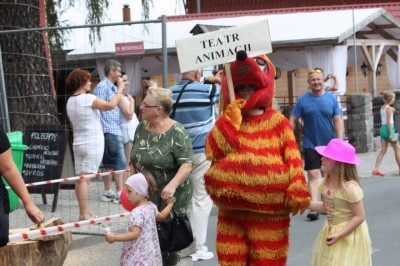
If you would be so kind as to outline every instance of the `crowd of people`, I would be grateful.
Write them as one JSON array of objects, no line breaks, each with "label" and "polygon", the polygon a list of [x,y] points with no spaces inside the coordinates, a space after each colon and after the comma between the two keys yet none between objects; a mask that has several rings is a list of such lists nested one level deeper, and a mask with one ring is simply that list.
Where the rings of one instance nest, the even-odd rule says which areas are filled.
[{"label": "crowd of people", "polygon": [[[106,232],[105,238],[108,243],[123,242],[120,265],[134,265],[139,262],[149,265],[177,265],[181,258],[181,252],[161,251],[158,241],[156,222],[171,218],[172,206],[177,213],[187,212],[193,231],[195,250],[191,256],[193,261],[213,259],[214,254],[205,246],[209,216],[214,203],[218,208],[216,249],[219,265],[286,265],[289,246],[290,216],[309,210],[307,217],[310,221],[319,220],[319,213],[327,213],[327,218],[312,250],[311,265],[371,265],[371,244],[362,200],[363,194],[355,165],[361,163],[353,146],[343,140],[343,123],[341,110],[335,95],[327,92],[337,90],[338,86],[335,75],[329,74],[326,78],[321,68],[310,69],[308,76],[309,90],[299,98],[288,119],[280,112],[274,109],[273,98],[275,91],[275,67],[266,55],[250,57],[243,51],[239,51],[235,61],[214,72],[214,76],[203,80],[201,69],[181,73],[181,80],[170,88],[160,88],[150,80],[145,80],[142,98],[138,108],[141,116],[137,117],[135,100],[128,92],[128,76],[123,72],[121,63],[115,60],[107,61],[104,68],[105,78],[99,82],[91,94],[91,73],[77,68],[68,75],[67,84],[72,91],[67,103],[67,113],[73,132],[74,167],[76,175],[98,173],[101,166],[105,172],[130,168],[129,174],[118,173],[103,177],[104,187],[100,200],[120,204],[121,189],[126,188],[128,201],[137,205],[129,214],[125,233]],[[0,172],[23,200],[27,213],[34,222],[41,223],[44,219],[43,213],[32,203],[23,184],[22,178],[9,159],[10,147],[3,140],[5,133],[0,129]],[[378,156],[373,174],[384,176],[379,167],[389,143],[395,149],[396,159],[400,168],[400,151],[396,144],[393,122],[393,92],[385,92],[383,96],[381,139],[382,150]],[[79,206],[79,220],[96,218],[89,205],[89,180],[78,180],[74,187]],[[7,222],[7,205],[0,202],[1,244],[6,245],[3,223]],[[303,147],[304,163],[293,132],[299,125],[303,133]],[[333,85],[326,85],[326,79],[334,79]],[[4,190],[1,186],[0,199],[4,198]],[[224,107],[219,115],[218,104]],[[115,190],[111,187],[114,178]],[[306,170],[308,179],[303,175]]]}]

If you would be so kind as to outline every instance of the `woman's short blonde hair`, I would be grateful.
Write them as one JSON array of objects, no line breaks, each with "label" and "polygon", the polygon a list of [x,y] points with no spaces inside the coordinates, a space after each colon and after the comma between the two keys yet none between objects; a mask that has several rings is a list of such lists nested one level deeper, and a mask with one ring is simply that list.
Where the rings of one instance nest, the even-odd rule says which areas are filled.
[{"label": "woman's short blonde hair", "polygon": [[395,99],[395,93],[393,91],[389,90],[385,91],[383,93],[383,100],[385,103],[389,103],[393,100],[391,99]]},{"label": "woman's short blonde hair", "polygon": [[158,87],[150,87],[147,92],[147,96],[148,95],[154,99],[155,103],[161,106],[166,114],[169,115],[171,112],[173,104],[172,93],[169,89],[162,88]]}]

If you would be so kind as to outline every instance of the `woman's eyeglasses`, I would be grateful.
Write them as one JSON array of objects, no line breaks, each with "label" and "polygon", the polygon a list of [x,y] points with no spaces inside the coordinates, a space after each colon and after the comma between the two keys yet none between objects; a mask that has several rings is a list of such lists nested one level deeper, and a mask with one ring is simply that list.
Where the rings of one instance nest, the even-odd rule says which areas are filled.
[{"label": "woman's eyeglasses", "polygon": [[310,70],[309,69],[309,74],[314,74],[315,73],[319,74],[323,74],[323,70],[320,68],[315,68]]}]

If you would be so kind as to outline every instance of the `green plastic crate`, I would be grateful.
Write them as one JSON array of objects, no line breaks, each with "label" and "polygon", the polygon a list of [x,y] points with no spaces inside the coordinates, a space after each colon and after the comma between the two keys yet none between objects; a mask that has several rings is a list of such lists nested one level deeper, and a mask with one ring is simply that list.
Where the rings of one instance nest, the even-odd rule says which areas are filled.
[{"label": "green plastic crate", "polygon": [[[7,133],[7,135],[11,145],[13,159],[20,173],[22,172],[23,163],[24,155],[24,151],[27,150],[27,146],[23,144],[22,139],[23,136],[21,131],[17,131],[13,132]],[[10,207],[10,212],[14,211],[18,206],[19,200],[19,199],[17,195],[13,190],[9,189],[8,191],[9,195]],[[2,178],[5,185],[8,186],[8,184],[4,178]]]}]

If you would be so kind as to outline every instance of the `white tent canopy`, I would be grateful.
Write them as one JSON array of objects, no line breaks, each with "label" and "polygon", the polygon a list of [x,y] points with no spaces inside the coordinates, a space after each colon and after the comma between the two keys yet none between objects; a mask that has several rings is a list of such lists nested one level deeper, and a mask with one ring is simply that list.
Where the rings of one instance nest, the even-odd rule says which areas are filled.
[{"label": "white tent canopy", "polygon": [[[334,72],[338,74],[340,84],[345,84],[345,74],[347,65],[357,65],[364,60],[364,56],[358,48],[356,62],[353,48],[354,42],[348,47],[348,41],[352,40],[354,31],[357,37],[356,44],[359,39],[367,39],[374,40],[376,45],[386,40],[391,40],[396,48],[400,38],[400,23],[383,9],[378,8],[363,9],[328,11],[280,14],[266,14],[261,12],[224,13],[232,16],[226,17],[210,18],[211,14],[194,16],[189,21],[187,16],[179,16],[168,18],[166,28],[167,33],[168,61],[168,73],[179,73],[179,67],[176,57],[175,40],[190,37],[190,31],[198,24],[225,26],[234,26],[267,19],[269,23],[272,45],[274,52],[269,55],[274,64],[283,70],[291,70],[302,67],[312,68],[316,66],[324,68],[325,72]],[[162,75],[161,40],[162,36],[161,23],[148,24],[148,31],[143,31],[143,25],[139,24],[101,28],[103,39],[92,45],[83,42],[82,38],[70,41],[66,48],[72,50],[67,56],[67,60],[93,60],[111,58],[118,58],[115,53],[115,43],[144,41],[145,54],[137,55],[123,56],[125,65],[130,62],[136,66],[132,68],[138,78],[137,72],[141,70],[141,76]],[[80,29],[80,33],[74,33],[74,37],[87,36],[88,30]],[[339,94],[345,93],[345,88]],[[387,46],[383,51],[388,50]]]}]

